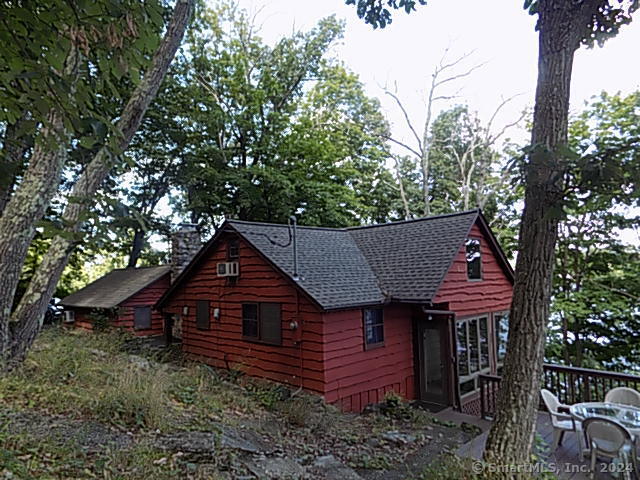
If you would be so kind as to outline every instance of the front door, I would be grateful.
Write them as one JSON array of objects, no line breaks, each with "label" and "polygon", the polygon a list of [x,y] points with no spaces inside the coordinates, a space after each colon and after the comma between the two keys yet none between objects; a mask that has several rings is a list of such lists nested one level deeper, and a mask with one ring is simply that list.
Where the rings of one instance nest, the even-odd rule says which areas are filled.
[{"label": "front door", "polygon": [[435,407],[440,406],[444,407],[449,405],[449,375],[447,321],[443,319],[421,320],[417,327],[419,362],[418,369],[420,389],[420,399],[427,404],[431,404]]}]

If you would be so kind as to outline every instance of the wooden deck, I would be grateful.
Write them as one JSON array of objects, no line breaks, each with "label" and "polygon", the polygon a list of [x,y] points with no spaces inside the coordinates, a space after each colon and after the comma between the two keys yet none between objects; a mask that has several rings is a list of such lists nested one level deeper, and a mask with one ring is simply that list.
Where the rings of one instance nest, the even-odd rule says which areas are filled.
[{"label": "wooden deck", "polygon": [[[562,480],[589,480],[588,458],[581,462],[579,458],[578,438],[574,432],[565,434],[562,445],[554,452],[549,451],[553,436],[553,430],[547,413],[539,412],[537,423],[537,432],[544,442],[540,449],[540,453],[545,459],[547,471],[552,471]],[[490,422],[455,412],[444,411],[442,420],[448,420],[460,423],[464,421],[474,424],[482,428],[483,433],[458,449],[457,454],[464,457],[480,459],[484,448]],[[623,476],[616,477],[606,471],[609,467],[609,463],[603,463],[599,461],[596,465],[596,472],[595,479],[600,480],[619,478],[623,478]],[[435,415],[440,418],[440,413]]]}]

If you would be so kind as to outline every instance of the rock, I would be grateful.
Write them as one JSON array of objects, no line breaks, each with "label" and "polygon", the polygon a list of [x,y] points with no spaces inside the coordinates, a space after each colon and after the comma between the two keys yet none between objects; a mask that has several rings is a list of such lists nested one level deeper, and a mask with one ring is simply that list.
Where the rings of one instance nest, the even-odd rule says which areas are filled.
[{"label": "rock", "polygon": [[395,443],[397,445],[404,445],[416,442],[416,435],[406,434],[396,431],[390,431],[382,434],[381,437],[386,441],[391,443]]},{"label": "rock", "polygon": [[212,454],[216,449],[216,445],[217,435],[212,433],[204,432],[179,432],[172,434],[166,435],[156,438],[155,445],[162,450],[184,452],[202,454]]},{"label": "rock", "polygon": [[325,455],[327,456],[318,457],[315,461],[313,466],[314,474],[314,478],[321,478],[327,480],[362,480],[362,477],[356,473],[353,469],[343,464],[332,455]]},{"label": "rock", "polygon": [[281,457],[267,458],[265,457],[246,461],[245,465],[251,473],[260,479],[269,479],[290,480],[303,478],[304,474],[304,468],[294,461],[286,457]]},{"label": "rock", "polygon": [[129,360],[129,361],[133,366],[142,370],[147,370],[151,368],[151,363],[148,359],[141,357],[137,355],[132,355],[132,354],[128,356]]},{"label": "rock", "polygon": [[261,453],[270,453],[273,451],[273,447],[264,442],[259,435],[252,431],[243,431],[238,429],[234,429],[230,427],[224,427],[220,441],[220,446],[254,454]]}]

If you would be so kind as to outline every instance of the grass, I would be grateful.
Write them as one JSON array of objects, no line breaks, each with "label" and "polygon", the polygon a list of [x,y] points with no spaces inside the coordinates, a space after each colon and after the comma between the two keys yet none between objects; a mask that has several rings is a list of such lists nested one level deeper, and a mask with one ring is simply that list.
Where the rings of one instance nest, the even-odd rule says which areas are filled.
[{"label": "grass", "polygon": [[[366,415],[343,414],[317,397],[300,391],[292,392],[281,384],[249,378],[241,373],[218,370],[202,364],[185,361],[175,352],[164,352],[148,358],[128,353],[136,343],[126,334],[110,331],[89,333],[55,327],[42,332],[25,362],[19,369],[0,377],[0,478],[97,478],[112,479],[219,478],[219,470],[228,472],[237,466],[234,450],[219,449],[212,458],[193,458],[187,453],[160,451],[152,445],[155,435],[191,430],[218,433],[225,424],[265,433],[293,457],[315,457],[332,452],[346,465],[371,470],[388,470],[419,446],[390,447],[383,442],[367,443],[390,430],[441,428],[429,413],[413,408],[396,395],[388,395],[377,413]],[[22,416],[30,427],[14,431],[2,430],[4,414]],[[58,414],[71,426],[52,434],[49,428],[58,419]],[[441,468],[418,478],[476,478],[467,476],[442,476]],[[100,442],[96,438],[110,438],[111,433],[118,437],[118,448],[106,446],[110,441]],[[85,434],[76,433],[74,419],[89,431]],[[87,443],[101,447],[83,450]],[[138,348],[138,353],[147,355],[144,348]]]},{"label": "grass", "polygon": [[145,429],[165,431],[180,428],[203,429],[212,422],[222,420],[227,409],[240,413],[252,411],[262,401],[258,398],[238,394],[240,387],[226,380],[206,365],[186,363],[179,367],[154,363],[153,372],[146,368],[144,362],[123,352],[127,335],[118,332],[90,333],[52,328],[43,332],[22,367],[7,375],[0,377],[0,403],[16,408],[31,409],[78,418],[89,418],[125,429]]},{"label": "grass", "polygon": [[177,456],[169,456],[165,453],[143,444],[126,450],[108,450],[98,453],[88,454],[71,442],[63,444],[33,438],[27,435],[18,435],[0,431],[0,478],[28,479],[37,478],[61,478],[65,479],[80,478],[89,478],[145,480],[151,478],[159,480],[178,478],[184,478],[190,469],[190,464]]}]

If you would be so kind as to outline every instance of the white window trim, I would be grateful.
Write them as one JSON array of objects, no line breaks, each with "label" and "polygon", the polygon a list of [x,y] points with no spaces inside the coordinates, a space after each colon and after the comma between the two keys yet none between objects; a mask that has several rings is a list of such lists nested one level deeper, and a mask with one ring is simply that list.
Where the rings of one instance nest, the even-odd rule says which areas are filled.
[{"label": "white window trim", "polygon": [[[477,382],[477,377],[482,374],[488,374],[491,370],[491,362],[490,358],[491,352],[489,348],[490,336],[490,322],[493,317],[491,312],[461,319],[456,322],[456,349],[459,349],[458,340],[458,328],[461,323],[469,323],[474,320],[478,320],[476,324],[478,344],[478,355],[479,369],[475,372],[464,375],[460,375],[459,366],[459,357],[456,366],[458,373],[458,389],[464,383],[474,379],[474,388],[471,392],[461,393],[460,399],[464,399],[476,394],[479,389],[479,385]],[[483,369],[481,365],[481,358],[482,354],[481,350],[480,333],[480,319],[486,318],[487,347],[488,351],[488,365]],[[468,371],[470,371],[469,338],[469,326],[465,330],[466,334],[467,354],[467,361]]]}]

